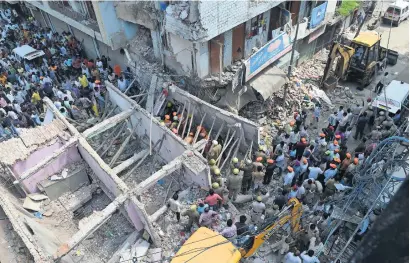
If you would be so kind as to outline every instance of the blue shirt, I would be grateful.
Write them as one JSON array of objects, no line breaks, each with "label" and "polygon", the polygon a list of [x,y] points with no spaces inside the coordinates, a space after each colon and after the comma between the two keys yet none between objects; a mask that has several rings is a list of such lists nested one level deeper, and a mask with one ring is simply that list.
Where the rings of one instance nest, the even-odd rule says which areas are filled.
[{"label": "blue shirt", "polygon": [[283,154],[279,156],[276,158],[276,165],[281,168],[284,169],[285,159]]},{"label": "blue shirt", "polygon": [[72,60],[73,59],[69,58],[65,60],[64,63],[66,66],[71,67],[72,65]]},{"label": "blue shirt", "polygon": [[337,171],[336,169],[332,170],[334,169],[329,169],[325,171],[324,174],[325,178],[324,181],[325,183],[330,179],[334,177],[336,175]]},{"label": "blue shirt", "polygon": [[360,232],[357,234],[361,235],[366,232],[366,231],[368,228],[370,221],[369,223],[369,219],[370,218],[366,217],[361,224],[360,228]]},{"label": "blue shirt", "polygon": [[320,118],[318,117],[320,117],[320,113],[321,111],[319,107],[315,107],[314,112],[314,117]]}]

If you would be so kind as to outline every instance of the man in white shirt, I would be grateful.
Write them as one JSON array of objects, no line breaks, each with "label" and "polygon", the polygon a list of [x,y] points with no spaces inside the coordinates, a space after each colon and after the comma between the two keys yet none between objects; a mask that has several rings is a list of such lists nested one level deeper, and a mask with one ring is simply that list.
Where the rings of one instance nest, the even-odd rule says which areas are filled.
[{"label": "man in white shirt", "polygon": [[319,174],[323,174],[321,173],[325,172],[318,167],[308,167],[309,173],[308,177],[309,179],[313,179],[316,180]]},{"label": "man in white shirt", "polygon": [[294,252],[296,253],[290,252],[288,252],[285,256],[283,262],[284,263],[300,263],[302,262],[300,256],[299,258],[300,252],[298,251]]},{"label": "man in white shirt", "polygon": [[319,259],[315,256],[314,255],[314,251],[312,250],[308,250],[310,251],[305,251],[300,255],[301,259],[302,257],[303,263],[320,263]]}]

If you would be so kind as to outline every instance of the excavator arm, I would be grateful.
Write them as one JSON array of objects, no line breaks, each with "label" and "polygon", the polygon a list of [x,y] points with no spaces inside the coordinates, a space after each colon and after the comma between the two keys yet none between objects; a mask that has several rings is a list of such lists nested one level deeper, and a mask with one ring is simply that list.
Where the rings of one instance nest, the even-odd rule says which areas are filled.
[{"label": "excavator arm", "polygon": [[324,72],[322,80],[322,84],[326,81],[332,68],[335,58],[339,56],[340,54],[340,59],[337,66],[336,65],[335,75],[339,78],[343,78],[345,75],[347,71],[349,66],[350,58],[354,55],[355,51],[353,48],[343,45],[337,42],[334,42],[330,51],[327,62]]},{"label": "excavator arm", "polygon": [[[300,219],[302,215],[302,206],[296,198],[293,198],[288,201],[288,206],[284,208],[278,216],[258,234],[253,237],[248,241],[252,243],[249,249],[244,248],[240,248],[240,251],[243,258],[247,258],[253,255],[265,241],[269,239],[276,230],[287,223],[290,223],[293,233],[299,231],[300,227]],[[287,211],[291,209],[290,214],[284,215],[282,214],[288,213]]]}]

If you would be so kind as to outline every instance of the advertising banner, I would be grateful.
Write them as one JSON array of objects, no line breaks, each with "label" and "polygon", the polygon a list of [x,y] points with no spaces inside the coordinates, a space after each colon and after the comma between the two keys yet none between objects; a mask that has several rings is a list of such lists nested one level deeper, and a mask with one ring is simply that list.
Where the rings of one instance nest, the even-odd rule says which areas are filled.
[{"label": "advertising banner", "polygon": [[324,19],[326,14],[327,2],[324,3],[314,8],[311,13],[310,28],[311,29],[315,27],[321,23]]},{"label": "advertising banner", "polygon": [[245,62],[246,68],[246,72],[245,81],[247,81],[257,74],[269,65],[287,53],[292,49],[292,45],[291,36],[284,32],[277,37],[273,39],[261,48],[254,54]]}]

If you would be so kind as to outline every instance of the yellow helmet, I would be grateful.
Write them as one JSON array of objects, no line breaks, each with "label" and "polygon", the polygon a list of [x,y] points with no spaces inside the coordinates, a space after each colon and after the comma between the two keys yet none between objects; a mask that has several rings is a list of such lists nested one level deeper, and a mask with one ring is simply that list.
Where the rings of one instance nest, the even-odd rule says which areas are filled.
[{"label": "yellow helmet", "polygon": [[209,161],[209,165],[213,165],[217,163],[216,162],[214,159],[210,159]]},{"label": "yellow helmet", "polygon": [[170,107],[172,107],[172,102],[168,102],[167,105],[168,109]]},{"label": "yellow helmet", "polygon": [[238,157],[237,159],[236,157],[232,159],[233,164],[234,163],[238,163],[239,162]]},{"label": "yellow helmet", "polygon": [[190,210],[192,211],[196,211],[197,210],[197,206],[195,205],[191,205]]},{"label": "yellow helmet", "polygon": [[218,176],[220,175],[220,170],[221,169],[217,168],[215,169],[214,170],[214,174]]},{"label": "yellow helmet", "polygon": [[212,188],[216,189],[219,188],[219,184],[216,182],[212,184]]},{"label": "yellow helmet", "polygon": [[162,126],[166,126],[165,125],[164,121],[160,121],[160,125]]},{"label": "yellow helmet", "polygon": [[257,196],[256,200],[259,202],[263,201],[262,200],[262,197],[261,196]]},{"label": "yellow helmet", "polygon": [[237,175],[238,173],[239,175],[239,169],[235,168],[234,170],[233,168],[233,174]]},{"label": "yellow helmet", "polygon": [[264,149],[263,145],[259,145],[259,149],[260,151],[264,150]]}]

